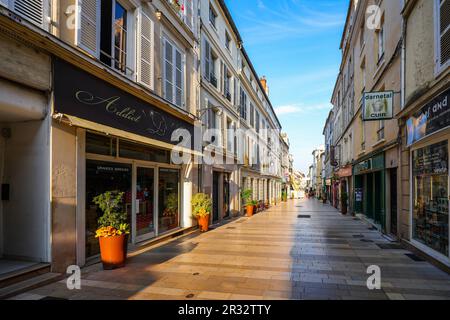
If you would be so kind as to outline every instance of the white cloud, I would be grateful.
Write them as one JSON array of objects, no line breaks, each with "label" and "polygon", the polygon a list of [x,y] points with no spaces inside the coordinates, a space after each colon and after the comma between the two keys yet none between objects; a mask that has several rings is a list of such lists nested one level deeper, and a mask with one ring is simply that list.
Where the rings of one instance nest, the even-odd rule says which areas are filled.
[{"label": "white cloud", "polygon": [[266,7],[263,1],[261,0],[257,0],[257,5],[259,9],[262,9],[260,10],[266,9]]},{"label": "white cloud", "polygon": [[281,106],[275,108],[275,111],[278,116],[292,114],[301,114],[310,113],[316,111],[324,110],[328,110],[332,107],[330,103],[323,103],[319,104],[308,105],[300,104],[293,104]]}]

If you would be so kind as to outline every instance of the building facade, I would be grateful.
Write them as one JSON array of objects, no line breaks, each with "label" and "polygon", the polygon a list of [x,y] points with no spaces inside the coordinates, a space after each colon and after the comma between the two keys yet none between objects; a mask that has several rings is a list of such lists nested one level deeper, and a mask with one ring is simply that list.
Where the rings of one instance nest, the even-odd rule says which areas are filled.
[{"label": "building facade", "polygon": [[[0,258],[21,261],[21,267],[40,262],[55,272],[64,272],[68,265],[76,264],[82,266],[98,259],[99,249],[95,233],[101,211],[92,201],[96,195],[112,190],[123,192],[123,206],[131,226],[129,241],[131,247],[149,243],[155,239],[184,232],[196,224],[191,215],[191,196],[199,191],[211,194],[215,208],[211,218],[214,222],[241,211],[240,191],[246,186],[253,186],[255,198],[275,203],[281,195],[281,181],[282,177],[280,139],[281,127],[261,82],[253,68],[223,1],[160,0],[64,1],[35,0],[32,4],[20,1],[0,1],[0,129],[0,180],[1,190],[0,213]],[[254,134],[266,143],[270,161],[257,169],[237,163],[239,157],[257,157],[249,145],[239,154],[239,145],[245,145],[239,136],[202,139],[207,127],[222,130],[241,126],[252,127]],[[222,165],[207,164],[197,161],[212,144],[218,146],[217,154],[225,155],[229,161]],[[256,123],[270,130],[272,135],[263,139]],[[253,118],[260,122],[250,122],[251,101],[255,104]],[[217,30],[208,25],[215,17]],[[243,89],[247,91],[248,99],[241,99]],[[245,120],[243,106],[247,107]]]},{"label": "building facade", "polygon": [[450,1],[425,1],[406,1],[402,12],[404,41],[402,47],[402,55],[404,63],[402,78],[402,108],[396,113],[400,129],[400,146],[398,151],[399,171],[398,187],[399,193],[397,232],[403,241],[424,253],[439,263],[450,266],[449,245],[449,196],[448,181],[449,177],[448,162],[448,146],[450,133],[448,112],[450,93],[450,54],[449,50],[450,28],[448,17]]}]

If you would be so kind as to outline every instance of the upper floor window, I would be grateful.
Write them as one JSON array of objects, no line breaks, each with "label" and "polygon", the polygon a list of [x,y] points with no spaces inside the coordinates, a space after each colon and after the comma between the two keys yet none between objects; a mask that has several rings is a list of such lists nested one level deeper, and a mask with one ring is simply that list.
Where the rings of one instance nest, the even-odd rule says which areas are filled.
[{"label": "upper floor window", "polygon": [[[125,74],[131,75],[135,72],[128,66],[129,39],[128,33],[130,21],[129,22],[128,16],[129,12],[121,3],[116,0],[112,1],[101,1],[101,15],[100,38],[100,60],[105,64]],[[82,1],[82,4],[87,2],[89,1]]]},{"label": "upper floor window", "polygon": [[253,128],[254,126],[254,115],[255,109],[254,111],[254,106],[250,101],[250,124]]},{"label": "upper floor window", "polygon": [[171,5],[174,11],[176,12],[180,19],[184,21],[187,26],[192,29],[193,27],[193,0],[167,0]]},{"label": "upper floor window", "polygon": [[214,26],[215,29],[216,27],[216,22],[217,14],[211,4],[210,2],[209,7],[209,19],[210,23]]},{"label": "upper floor window", "polygon": [[227,31],[226,33],[225,31],[225,47],[229,50],[231,50],[231,45],[230,47],[231,40],[230,36]]},{"label": "upper floor window", "polygon": [[247,120],[247,96],[242,87],[240,90],[240,116],[245,120]]},{"label": "upper floor window", "polygon": [[205,39],[204,42],[204,57],[203,55],[204,63],[204,76],[213,86],[217,87],[218,83],[217,84],[216,71],[216,66],[218,57],[217,56],[212,50],[210,43]]},{"label": "upper floor window", "polygon": [[439,73],[446,69],[446,68],[450,66],[450,4],[450,0],[436,0],[437,15],[436,13],[437,20],[435,18],[437,26],[436,31],[437,32],[436,37],[436,71]]},{"label": "upper floor window", "polygon": [[231,102],[232,97],[231,92],[231,75],[226,65],[224,63],[223,71],[224,91],[223,93],[227,100]]},{"label": "upper floor window", "polygon": [[380,23],[380,27],[378,31],[377,30],[378,44],[378,61],[379,61],[383,58],[385,50],[385,40],[384,23],[383,18],[382,16],[382,20]]},{"label": "upper floor window", "polygon": [[165,37],[163,37],[163,90],[165,99],[179,107],[184,107],[184,55],[180,49],[171,41]]}]

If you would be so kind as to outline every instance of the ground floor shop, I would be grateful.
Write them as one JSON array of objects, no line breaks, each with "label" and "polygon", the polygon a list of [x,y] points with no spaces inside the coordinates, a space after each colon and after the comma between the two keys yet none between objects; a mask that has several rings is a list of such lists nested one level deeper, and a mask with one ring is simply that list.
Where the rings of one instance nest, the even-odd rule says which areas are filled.
[{"label": "ground floor shop", "polygon": [[[248,171],[244,169],[241,169],[242,173],[241,190],[250,189],[252,190],[252,200],[258,201],[266,205],[274,205],[282,201],[282,183],[281,179],[267,176],[259,175],[255,173]],[[245,208],[245,203],[242,202],[242,208]]]},{"label": "ground floor shop", "polygon": [[447,88],[429,97],[419,110],[408,116],[404,129],[405,146],[402,151],[402,162],[410,165],[404,167],[404,174],[402,179],[409,181],[409,193],[403,196],[402,207],[403,216],[400,230],[404,238],[417,248],[444,264],[450,267],[449,242],[449,184],[450,178],[449,169],[450,117],[448,113],[448,103],[450,96],[450,89]]},{"label": "ground floor shop", "polygon": [[[52,226],[52,264],[55,270],[63,270],[69,264],[84,265],[93,259],[98,259],[99,247],[95,234],[99,218],[103,213],[93,202],[94,197],[109,191],[122,192],[122,208],[127,215],[131,230],[128,240],[130,244],[138,245],[172,232],[193,226],[194,222],[191,216],[191,194],[198,192],[197,178],[198,168],[191,162],[193,151],[188,148],[182,149],[187,155],[187,161],[180,164],[175,164],[171,152],[173,145],[170,139],[173,130],[181,127],[193,133],[193,124],[136,97],[62,61],[56,60],[54,64],[55,78],[54,108],[52,126]],[[106,97],[114,97],[113,103]],[[96,95],[101,91],[102,97]]]}]

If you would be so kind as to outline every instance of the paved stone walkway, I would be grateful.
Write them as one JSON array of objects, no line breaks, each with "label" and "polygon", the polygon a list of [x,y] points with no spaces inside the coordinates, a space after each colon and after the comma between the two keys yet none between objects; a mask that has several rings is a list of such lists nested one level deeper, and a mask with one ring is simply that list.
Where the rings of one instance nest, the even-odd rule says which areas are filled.
[{"label": "paved stone walkway", "polygon": [[[73,299],[450,299],[450,276],[425,261],[415,261],[406,255],[408,251],[399,248],[383,249],[378,245],[391,243],[363,222],[350,216],[342,216],[332,207],[313,200],[292,200],[249,218],[243,217],[203,234],[195,234],[152,249],[130,258],[125,268],[112,271],[102,271],[100,263],[83,269],[81,290],[68,290],[64,281],[48,285],[15,297],[15,299],[40,299],[46,297]],[[382,290],[369,290],[366,285],[367,275],[366,270],[369,265],[377,265],[381,268]],[[311,216],[301,218],[297,215]]]}]

